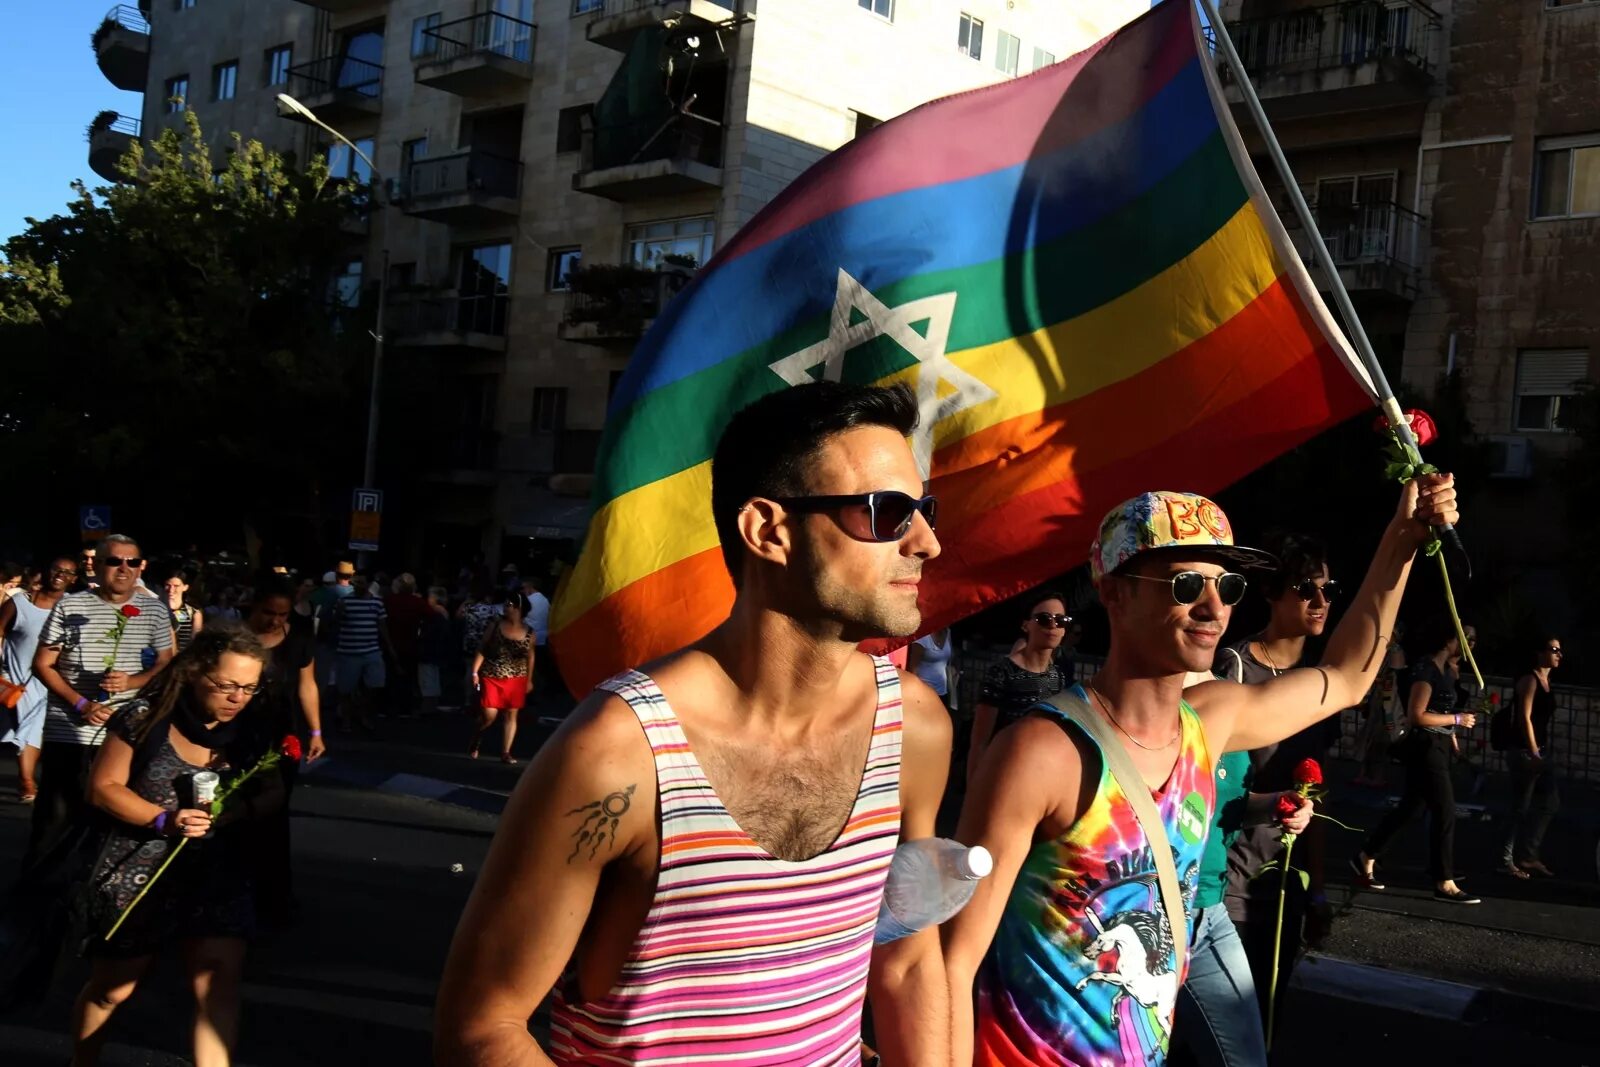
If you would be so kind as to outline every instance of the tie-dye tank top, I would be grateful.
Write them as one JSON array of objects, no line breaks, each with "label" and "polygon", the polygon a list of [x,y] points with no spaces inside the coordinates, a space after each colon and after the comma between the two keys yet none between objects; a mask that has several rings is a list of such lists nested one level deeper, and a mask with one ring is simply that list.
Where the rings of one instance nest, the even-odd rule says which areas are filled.
[{"label": "tie-dye tank top", "polygon": [[893,662],[874,658],[878,700],[865,769],[851,814],[831,848],[807,861],[783,861],[768,854],[733,819],[705,775],[664,695],[647,675],[627,671],[600,686],[627,700],[642,724],[654,755],[660,811],[659,873],[653,901],[612,989],[594,1002],[579,1001],[571,971],[553,995],[551,1056],[560,1065],[761,1065],[765,1067],[828,1067],[860,1064],[861,1018],[878,909],[900,828],[901,685]]},{"label": "tie-dye tank top", "polygon": [[[1176,959],[1176,948],[1161,900],[1153,854],[1131,807],[1102,760],[1095,796],[1082,818],[1061,837],[1035,844],[1024,861],[977,979],[975,1064],[1011,1067],[1158,1067],[1165,1062],[1175,999],[1189,961]],[[1211,761],[1199,716],[1184,702],[1180,752],[1166,785],[1154,798],[1173,851],[1192,939],[1197,874],[1216,798]],[[1040,708],[1064,723],[1054,708]],[[1087,701],[1081,686],[1073,691]]]}]

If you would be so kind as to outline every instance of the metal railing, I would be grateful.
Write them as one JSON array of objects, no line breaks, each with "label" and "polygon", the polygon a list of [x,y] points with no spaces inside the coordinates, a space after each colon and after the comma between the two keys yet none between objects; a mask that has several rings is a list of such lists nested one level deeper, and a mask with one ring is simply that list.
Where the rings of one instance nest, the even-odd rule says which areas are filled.
[{"label": "metal railing", "polygon": [[385,314],[385,330],[399,339],[425,333],[476,333],[498,336],[505,336],[509,299],[508,294],[462,295],[449,291],[426,291],[390,293]]},{"label": "metal railing", "polygon": [[688,284],[692,276],[688,271],[668,270],[658,271],[629,264],[607,265],[583,265],[567,280],[570,287],[566,302],[565,320],[568,325],[594,322],[602,329],[622,335],[639,335],[645,322],[656,317],[667,302]]},{"label": "metal railing", "polygon": [[588,156],[594,169],[598,170],[663,159],[680,159],[717,167],[722,165],[723,138],[721,125],[670,112],[665,116],[597,127],[585,133],[592,146]]},{"label": "metal railing", "polygon": [[[646,9],[674,7],[687,9],[690,0],[593,0],[586,4],[581,0],[574,0],[574,14],[590,12],[597,17],[611,16]],[[730,11],[734,10],[735,0],[708,0],[712,4]]]},{"label": "metal railing", "polygon": [[1355,0],[1231,23],[1227,27],[1247,71],[1254,77],[1307,72],[1354,66],[1384,59],[1398,60],[1429,74],[1435,65],[1434,51],[1440,23],[1439,15],[1426,5],[1415,0],[1397,4],[1368,0]]},{"label": "metal railing", "polygon": [[287,72],[290,82],[300,91],[295,95],[313,95],[333,91],[344,92],[375,99],[380,96],[384,68],[380,65],[346,56],[327,56],[289,67]]},{"label": "metal railing", "polygon": [[522,171],[522,163],[481,150],[470,149],[464,152],[446,156],[425,158],[412,162],[405,171],[405,196],[411,200],[429,197],[475,192],[488,195],[515,198],[519,196]]},{"label": "metal railing", "polygon": [[117,114],[113,120],[108,122],[95,121],[91,123],[86,132],[87,138],[91,140],[98,133],[110,132],[130,135],[137,138],[141,131],[141,119],[132,116]]},{"label": "metal railing", "polygon": [[104,17],[103,23],[111,23],[134,32],[147,35],[151,32],[151,25],[138,7],[126,4],[119,4],[112,7]]},{"label": "metal railing", "polygon": [[1306,232],[1294,217],[1285,217],[1285,224],[1294,245],[1308,266],[1314,266],[1312,240],[1320,238],[1337,268],[1354,268],[1363,273],[1354,287],[1390,289],[1405,294],[1414,293],[1418,283],[1422,234],[1426,218],[1394,202],[1344,203],[1312,202],[1318,233],[1314,236]]},{"label": "metal railing", "polygon": [[423,29],[422,34],[433,42],[433,48],[417,57],[418,62],[448,61],[470,55],[490,54],[525,63],[531,63],[537,31],[534,24],[499,13],[485,12]]}]

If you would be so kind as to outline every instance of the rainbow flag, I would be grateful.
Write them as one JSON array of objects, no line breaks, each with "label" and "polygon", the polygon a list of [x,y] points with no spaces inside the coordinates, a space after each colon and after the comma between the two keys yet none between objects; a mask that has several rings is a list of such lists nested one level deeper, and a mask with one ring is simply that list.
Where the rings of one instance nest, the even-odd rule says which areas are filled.
[{"label": "rainbow flag", "polygon": [[935,101],[887,123],[818,162],[729,241],[647,332],[614,396],[598,461],[593,512],[582,553],[559,592],[551,629],[565,677],[575,691],[697,639],[725,618],[733,597],[710,513],[710,457],[727,418],[755,397],[813,379],[909,384],[920,398],[923,423],[911,444],[939,499],[942,553],[922,582],[925,628],[934,629],[1085,562],[1099,517],[1117,501],[1153,487],[1212,493],[1374,401],[1369,381],[1318,296],[1255,174],[1231,117],[1190,0],[1169,0],[1078,55],[1020,79]]}]

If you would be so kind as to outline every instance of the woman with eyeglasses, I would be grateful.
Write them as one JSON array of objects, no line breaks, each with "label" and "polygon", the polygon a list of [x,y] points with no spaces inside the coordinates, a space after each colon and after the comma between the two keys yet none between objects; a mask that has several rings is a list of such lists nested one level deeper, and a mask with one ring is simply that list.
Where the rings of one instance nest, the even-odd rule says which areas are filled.
[{"label": "woman with eyeglasses", "polygon": [[203,628],[203,612],[186,598],[190,588],[187,574],[180,569],[170,573],[164,582],[165,602],[171,616],[176,651],[181,652]]},{"label": "woman with eyeglasses", "polygon": [[512,755],[518,713],[526,701],[534,670],[536,649],[534,631],[524,623],[532,603],[519,591],[510,593],[505,601],[503,614],[487,631],[472,663],[471,684],[480,694],[480,712],[468,752],[469,758],[477,759],[482,736],[499,718],[502,723],[502,763],[513,765],[518,762]]},{"label": "woman with eyeglasses", "polygon": [[[1420,636],[1419,647],[1433,650],[1413,664],[1407,704],[1412,731],[1400,746],[1405,775],[1405,791],[1398,806],[1386,815],[1351,862],[1357,887],[1378,890],[1385,888],[1375,872],[1376,860],[1398,833],[1425,809],[1429,814],[1429,869],[1435,884],[1434,899],[1459,904],[1479,904],[1482,900],[1460,889],[1454,879],[1453,841],[1455,824],[1455,798],[1451,772],[1458,728],[1472,729],[1477,721],[1474,713],[1457,711],[1457,674],[1451,663],[1460,656],[1461,646],[1452,620],[1443,617],[1432,620]],[[1466,626],[1469,643],[1475,641],[1475,632]]]},{"label": "woman with eyeglasses", "polygon": [[1549,877],[1554,873],[1540,858],[1541,843],[1550,822],[1560,805],[1556,776],[1549,756],[1550,726],[1556,706],[1550,686],[1550,673],[1561,665],[1564,653],[1560,639],[1546,636],[1534,646],[1533,669],[1517,681],[1511,708],[1498,712],[1494,727],[1503,734],[1497,747],[1505,748],[1508,767],[1511,773],[1511,806],[1507,814],[1508,832],[1502,849],[1501,872],[1526,881],[1532,874]]},{"label": "woman with eyeglasses", "polygon": [[[94,965],[73,1010],[74,1066],[97,1063],[114,1012],[131,996],[159,951],[180,946],[196,1002],[192,1042],[195,1067],[222,1067],[229,1063],[238,1028],[239,990],[246,945],[255,923],[248,850],[239,825],[281,805],[281,785],[274,774],[254,779],[233,796],[217,819],[194,799],[193,777],[202,770],[225,774],[250,767],[263,753],[248,725],[268,653],[254,634],[236,627],[220,626],[204,631],[129,703],[115,713],[90,775],[89,801],[111,819],[111,826],[87,887],[99,922],[88,943]],[[105,932],[185,838],[189,843],[111,938]]]},{"label": "woman with eyeglasses", "polygon": [[1000,730],[1024,717],[1033,706],[1062,692],[1069,682],[1056,660],[1056,652],[1072,620],[1066,612],[1064,597],[1057,592],[1045,590],[1032,597],[1020,626],[1023,644],[988,668],[981,686],[975,711],[967,762],[967,781],[971,781],[993,736]]}]

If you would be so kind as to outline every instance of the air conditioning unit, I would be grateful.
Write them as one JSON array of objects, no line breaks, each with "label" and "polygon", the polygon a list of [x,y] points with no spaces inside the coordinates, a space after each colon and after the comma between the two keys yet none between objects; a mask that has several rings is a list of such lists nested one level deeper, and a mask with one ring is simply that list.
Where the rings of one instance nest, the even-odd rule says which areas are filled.
[{"label": "air conditioning unit", "polygon": [[1523,480],[1530,478],[1533,472],[1533,460],[1531,443],[1529,437],[1517,435],[1493,435],[1489,437],[1490,453],[1490,476],[1495,478]]}]

